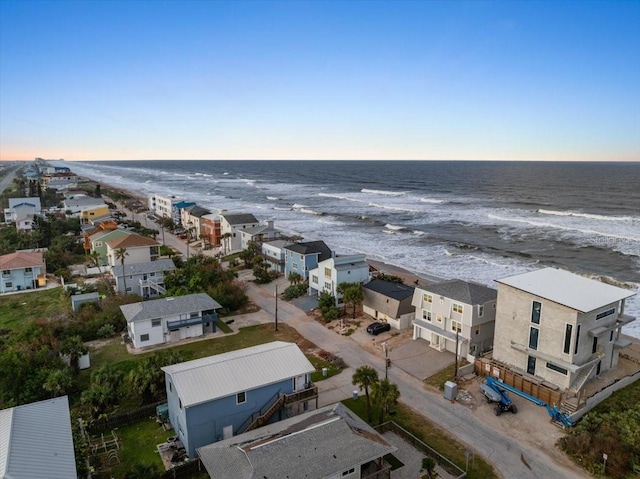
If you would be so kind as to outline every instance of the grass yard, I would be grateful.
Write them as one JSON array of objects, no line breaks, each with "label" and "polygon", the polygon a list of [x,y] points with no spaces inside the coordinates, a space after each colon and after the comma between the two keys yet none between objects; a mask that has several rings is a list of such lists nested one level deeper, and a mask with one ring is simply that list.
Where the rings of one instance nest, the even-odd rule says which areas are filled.
[{"label": "grass yard", "polygon": [[70,301],[60,288],[50,288],[52,289],[38,290],[27,293],[11,294],[0,297],[0,329],[8,329],[13,330],[23,325],[34,321],[40,318],[51,318],[60,315],[61,311],[66,311],[70,310]]},{"label": "grass yard", "polygon": [[[455,364],[452,364],[439,371],[435,374],[425,379],[424,383],[428,385],[436,388],[440,390],[444,390],[444,384],[448,381],[453,380],[455,371]],[[470,363],[463,359],[458,361],[458,368],[459,368]]]},{"label": "grass yard", "polygon": [[[403,403],[399,403],[396,408],[396,413],[392,417],[386,416],[385,420],[392,420],[421,440],[429,446],[464,470],[466,462],[465,455],[466,447],[455,440],[455,438]],[[476,455],[473,468],[471,464],[467,473],[467,479],[492,479],[498,477],[491,466],[480,457]],[[366,422],[366,399],[362,397],[357,400],[349,399],[341,401]],[[379,409],[374,408],[372,425],[378,424]]]}]

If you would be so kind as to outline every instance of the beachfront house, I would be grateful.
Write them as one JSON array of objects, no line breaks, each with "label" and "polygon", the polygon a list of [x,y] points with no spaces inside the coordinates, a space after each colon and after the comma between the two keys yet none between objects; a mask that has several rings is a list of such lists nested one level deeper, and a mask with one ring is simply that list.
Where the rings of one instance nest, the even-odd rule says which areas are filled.
[{"label": "beachfront house", "polygon": [[398,450],[379,433],[341,403],[336,403],[215,443],[197,449],[198,455],[212,479],[293,478],[320,479],[324,478],[347,479],[374,478],[390,478],[391,467],[383,457]]},{"label": "beachfront house", "polygon": [[192,205],[181,210],[181,219],[183,227],[184,227],[192,240],[196,240],[199,239],[201,232],[201,218],[212,213],[207,209],[196,205]]},{"label": "beachfront house", "polygon": [[103,207],[107,206],[101,198],[96,198],[84,195],[73,195],[63,199],[63,209],[70,217],[79,217],[82,211],[89,210],[96,207]]},{"label": "beachfront house", "polygon": [[399,283],[386,281],[381,279],[374,279],[363,286],[364,299],[362,304],[364,313],[376,320],[388,323],[395,329],[403,330],[410,327],[415,316],[415,308],[412,304],[412,301],[415,288]]},{"label": "beachfront house", "polygon": [[145,299],[157,297],[166,293],[164,282],[165,275],[174,270],[175,266],[172,259],[157,259],[159,260],[139,263],[133,263],[125,262],[124,269],[121,264],[117,264],[112,267],[110,272],[115,282],[115,290],[121,293],[125,293],[125,287],[127,294],[135,294]]},{"label": "beachfront house", "polygon": [[291,243],[290,241],[284,240],[273,240],[262,243],[261,248],[262,255],[270,270],[280,273],[284,273],[285,257],[284,246]]},{"label": "beachfront house", "polygon": [[432,347],[440,351],[456,352],[456,343],[458,347],[457,354],[473,362],[474,357],[492,349],[493,345],[496,309],[497,291],[481,284],[459,280],[452,280],[415,288],[412,303],[416,310],[413,325],[413,339],[427,340]]},{"label": "beachfront house", "polygon": [[635,295],[634,291],[617,287],[559,269],[545,268],[498,280],[498,306],[496,320],[493,359],[513,368],[575,393],[579,392],[590,379],[617,366],[620,350],[631,344],[621,336],[622,327],[632,322],[635,318],[625,313],[625,300]]},{"label": "beachfront house", "polygon": [[187,208],[196,205],[196,203],[192,201],[180,200],[172,204],[171,213],[171,217],[175,225],[179,227],[184,226],[182,223],[182,211]]},{"label": "beachfront house", "polygon": [[342,296],[337,290],[338,286],[343,283],[355,283],[362,284],[367,283],[370,279],[369,267],[364,254],[356,254],[352,255],[336,255],[319,262],[316,268],[309,270],[309,294],[319,295],[322,291],[328,293],[334,297],[337,305],[342,304]]},{"label": "beachfront house", "polygon": [[190,457],[195,457],[196,449],[270,423],[300,414],[317,406],[317,388],[311,383],[310,374],[316,370],[296,344],[277,341],[177,364],[161,368],[166,374],[166,389],[168,402],[169,420]]},{"label": "beachfront house", "polygon": [[284,247],[285,257],[285,269],[284,273],[286,277],[293,272],[297,273],[305,280],[309,278],[309,272],[317,267],[319,263],[333,257],[333,253],[329,247],[322,240],[317,241],[290,243]]},{"label": "beachfront house", "polygon": [[98,231],[90,235],[88,241],[91,253],[97,252],[99,257],[99,266],[105,266],[109,265],[109,260],[107,256],[107,242],[122,238],[129,236],[134,233],[125,230],[116,228],[116,229],[102,231]]},{"label": "beachfront house", "polygon": [[155,299],[119,306],[127,323],[128,334],[134,348],[148,347],[197,337],[216,331],[217,311],[222,307],[206,293],[197,293],[188,295]]},{"label": "beachfront house", "polygon": [[46,285],[46,271],[43,253],[38,251],[16,251],[16,252],[0,256],[0,293],[4,293],[23,290],[35,289]]},{"label": "beachfront house", "polygon": [[108,205],[104,204],[99,204],[83,207],[79,210],[78,216],[80,220],[80,225],[94,224],[98,221],[102,221],[111,217]]},{"label": "beachfront house", "polygon": [[267,223],[265,224],[238,230],[239,236],[240,234],[241,249],[244,250],[252,243],[261,243],[268,241],[279,239],[281,236],[281,231],[275,228],[274,227],[274,221],[267,221]]},{"label": "beachfront house", "polygon": [[161,218],[172,218],[173,205],[181,201],[178,197],[172,195],[166,196],[156,194],[152,194],[148,196],[148,208],[150,212],[156,215]]},{"label": "beachfront house", "polygon": [[216,214],[205,214],[200,218],[201,234],[204,235],[204,239],[206,243],[205,246],[212,246],[219,247],[221,244],[221,225],[219,216]]},{"label": "beachfront house", "polygon": [[124,237],[120,237],[106,241],[106,252],[108,263],[111,267],[117,264],[122,264],[122,260],[116,256],[118,256],[116,252],[121,249],[125,249],[126,251],[124,262],[126,264],[142,263],[157,260],[159,256],[159,243],[151,238],[133,233]]},{"label": "beachfront house", "polygon": [[222,246],[225,254],[242,250],[241,241],[239,232],[248,228],[255,228],[260,224],[253,214],[243,213],[229,213],[224,211],[219,214],[220,220],[220,225],[222,240]]},{"label": "beachfront house", "polygon": [[41,205],[39,197],[29,197],[25,198],[8,198],[8,208],[4,208],[4,217],[5,223],[17,222],[19,218],[24,218],[28,216],[33,217],[41,213]]},{"label": "beachfront house", "polygon": [[29,479],[36,478],[59,479],[76,479],[77,475],[75,455],[68,398],[66,395],[54,398],[0,410],[0,477],[8,479]]}]

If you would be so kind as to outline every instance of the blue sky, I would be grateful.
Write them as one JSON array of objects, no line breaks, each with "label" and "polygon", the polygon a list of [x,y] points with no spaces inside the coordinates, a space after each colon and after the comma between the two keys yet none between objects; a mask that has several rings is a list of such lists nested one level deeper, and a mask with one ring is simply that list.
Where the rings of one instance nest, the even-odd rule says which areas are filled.
[{"label": "blue sky", "polygon": [[56,1],[0,0],[0,159],[64,158],[69,159],[413,159],[640,160],[640,1],[522,1],[266,2]]}]

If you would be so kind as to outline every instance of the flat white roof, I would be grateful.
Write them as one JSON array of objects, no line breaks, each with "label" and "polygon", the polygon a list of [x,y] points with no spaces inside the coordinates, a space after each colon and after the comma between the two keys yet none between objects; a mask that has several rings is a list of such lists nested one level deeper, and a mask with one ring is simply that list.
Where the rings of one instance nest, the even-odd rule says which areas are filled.
[{"label": "flat white roof", "polygon": [[542,269],[497,280],[497,283],[504,284],[530,293],[584,313],[592,311],[607,305],[635,295],[636,291],[620,288],[578,275],[564,270],[551,268]]},{"label": "flat white roof", "polygon": [[273,342],[181,363],[160,368],[169,374],[184,407],[192,406],[215,399],[229,396],[242,391],[248,391],[294,377],[315,371],[315,367],[309,361],[296,344],[279,341]]}]

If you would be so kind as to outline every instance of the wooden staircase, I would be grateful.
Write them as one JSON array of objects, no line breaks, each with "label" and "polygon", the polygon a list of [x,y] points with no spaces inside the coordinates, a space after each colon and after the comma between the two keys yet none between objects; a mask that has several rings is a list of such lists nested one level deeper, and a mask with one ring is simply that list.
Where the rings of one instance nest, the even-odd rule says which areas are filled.
[{"label": "wooden staircase", "polygon": [[269,407],[265,413],[257,417],[243,432],[246,432],[262,426],[268,423],[269,420],[284,406],[285,402],[285,395],[280,395],[276,401]]}]

